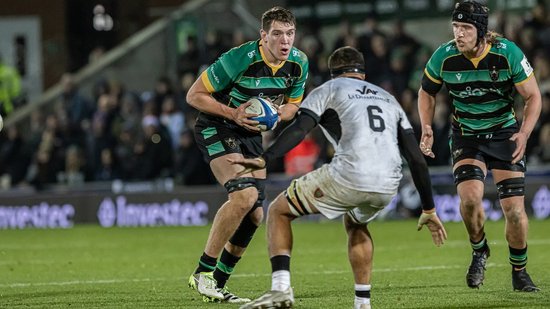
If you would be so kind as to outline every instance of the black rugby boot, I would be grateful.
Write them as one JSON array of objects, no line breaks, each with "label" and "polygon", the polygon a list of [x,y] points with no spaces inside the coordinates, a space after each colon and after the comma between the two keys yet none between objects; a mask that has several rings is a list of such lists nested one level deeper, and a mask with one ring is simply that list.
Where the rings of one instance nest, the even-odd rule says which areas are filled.
[{"label": "black rugby boot", "polygon": [[525,268],[524,268],[520,270],[512,270],[512,284],[514,291],[531,292],[536,292],[541,290],[532,282],[532,281],[530,277]]},{"label": "black rugby boot", "polygon": [[477,252],[479,251],[473,251],[472,256],[472,261],[469,267],[468,271],[466,275],[466,280],[468,287],[473,288],[479,288],[483,284],[484,278],[484,273],[486,269],[486,264],[487,260],[490,255],[490,250],[488,249],[485,251]]}]

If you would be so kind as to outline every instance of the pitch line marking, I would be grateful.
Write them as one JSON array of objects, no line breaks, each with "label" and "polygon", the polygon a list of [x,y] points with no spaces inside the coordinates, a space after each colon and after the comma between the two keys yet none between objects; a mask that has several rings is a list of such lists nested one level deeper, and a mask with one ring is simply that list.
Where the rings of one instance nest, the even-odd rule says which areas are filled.
[{"label": "pitch line marking", "polygon": [[[33,282],[7,283],[0,283],[0,288],[18,288],[42,286],[64,286],[90,284],[101,284],[126,283],[131,282],[138,283],[143,282],[164,281],[181,280],[177,278],[143,278],[141,279],[111,279],[89,280],[77,280],[53,282],[39,282],[31,283]],[[397,268],[388,268],[374,269],[373,272],[383,272],[406,271],[415,271],[438,270],[462,268],[465,266],[461,265],[442,265],[440,266],[426,266]],[[351,270],[326,270],[328,271],[314,272],[295,272],[295,274],[307,275],[322,274],[338,274],[349,273]],[[260,277],[271,276],[270,273],[259,274],[257,273],[247,273],[243,274],[234,274],[233,277]],[[489,263],[486,267],[504,267],[509,265],[507,264],[501,264]]]}]

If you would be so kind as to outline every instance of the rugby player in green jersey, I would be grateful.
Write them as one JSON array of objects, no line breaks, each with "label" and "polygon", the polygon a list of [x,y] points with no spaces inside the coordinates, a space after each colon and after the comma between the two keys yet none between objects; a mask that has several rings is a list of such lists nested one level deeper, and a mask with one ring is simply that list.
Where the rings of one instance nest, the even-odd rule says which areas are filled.
[{"label": "rugby player in green jersey", "polygon": [[266,174],[266,168],[233,178],[240,167],[228,163],[228,159],[239,159],[259,156],[263,151],[261,134],[256,127],[257,122],[250,119],[253,115],[245,112],[249,99],[256,96],[267,98],[273,102],[280,103],[279,112],[281,120],[289,120],[293,118],[303,97],[308,71],[308,60],[304,53],[293,46],[296,28],[295,16],[289,10],[279,7],[275,7],[262,14],[260,39],[245,43],[226,52],[203,72],[190,89],[187,95],[187,102],[200,111],[195,128],[195,137],[200,148],[218,182],[224,186],[228,192],[228,199],[218,211],[214,219],[205,248],[194,273],[189,277],[189,286],[203,296],[204,301],[216,301],[236,303],[248,302],[249,299],[236,296],[228,291],[226,283],[233,270],[252,238],[263,217],[262,203],[265,197],[264,191]]},{"label": "rugby player in green jersey", "polygon": [[[505,233],[509,248],[509,261],[512,266],[512,285],[514,290],[529,292],[539,291],[526,271],[528,219],[524,204],[525,151],[527,141],[538,119],[541,109],[541,96],[532,68],[524,54],[516,44],[487,29],[488,23],[488,8],[474,1],[466,1],[457,4],[452,15],[452,26],[454,39],[440,46],[427,63],[419,93],[418,106],[422,129],[420,144],[421,151],[427,156],[434,157],[432,150],[433,140],[432,123],[435,107],[435,96],[444,83],[452,99],[452,129],[450,142],[454,178],[460,200],[460,210],[473,250],[471,263],[466,275],[467,286],[477,289],[483,283],[486,264],[490,251],[484,229],[485,215],[482,202],[486,172],[491,169],[506,222]],[[518,92],[525,102],[523,119],[519,125],[514,112],[514,90]]]}]

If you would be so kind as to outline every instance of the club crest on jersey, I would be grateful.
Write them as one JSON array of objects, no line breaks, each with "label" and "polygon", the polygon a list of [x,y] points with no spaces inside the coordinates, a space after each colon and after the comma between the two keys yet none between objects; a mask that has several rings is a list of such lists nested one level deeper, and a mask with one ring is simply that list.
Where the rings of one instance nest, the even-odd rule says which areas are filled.
[{"label": "club crest on jersey", "polygon": [[229,148],[234,149],[237,147],[237,143],[235,138],[231,137],[224,139],[225,144],[229,147]]},{"label": "club crest on jersey", "polygon": [[323,191],[319,188],[317,188],[314,192],[314,197],[317,198],[322,198],[324,195]]},{"label": "club crest on jersey", "polygon": [[457,73],[456,76],[457,80],[460,81],[462,76],[462,74],[461,73]]},{"label": "club crest on jersey", "polygon": [[284,78],[285,82],[285,85],[287,88],[292,86],[294,83],[294,79],[296,79],[289,74],[286,74],[286,77]]},{"label": "club crest on jersey", "polygon": [[493,66],[491,71],[490,72],[490,76],[492,81],[495,82],[497,81],[499,77],[499,73],[495,66]]}]

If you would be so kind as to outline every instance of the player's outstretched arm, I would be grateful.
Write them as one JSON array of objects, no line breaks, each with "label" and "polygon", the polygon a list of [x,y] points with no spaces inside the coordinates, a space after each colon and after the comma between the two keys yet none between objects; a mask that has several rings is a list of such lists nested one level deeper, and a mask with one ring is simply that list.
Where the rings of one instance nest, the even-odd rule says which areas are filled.
[{"label": "player's outstretched arm", "polygon": [[434,142],[433,135],[433,131],[431,127],[432,121],[434,116],[435,108],[435,97],[431,95],[427,92],[420,88],[418,95],[418,109],[421,122],[421,128],[422,132],[419,145],[421,150],[423,154],[432,158],[435,158],[435,155],[432,150],[433,142]]},{"label": "player's outstretched arm", "polygon": [[232,164],[237,164],[242,165],[244,169],[238,172],[235,176],[235,177],[239,177],[245,174],[250,173],[254,171],[259,170],[266,168],[266,163],[265,159],[261,157],[256,157],[258,158],[249,158],[231,159],[227,159],[228,162]]},{"label": "player's outstretched arm", "polygon": [[442,245],[447,238],[447,233],[442,223],[438,217],[436,213],[435,208],[429,211],[423,211],[418,221],[417,227],[419,232],[425,224],[431,232],[432,239],[434,243],[438,247]]},{"label": "player's outstretched arm", "polygon": [[531,76],[526,82],[516,85],[516,89],[525,101],[524,114],[520,130],[509,139],[515,142],[516,148],[513,154],[512,164],[516,163],[524,157],[528,138],[536,125],[541,112],[542,100],[540,91],[535,76]]},{"label": "player's outstretched arm", "polygon": [[310,115],[306,113],[300,113],[296,118],[294,122],[286,128],[283,131],[275,141],[260,157],[251,159],[240,159],[236,160],[228,159],[228,162],[232,164],[240,164],[245,168],[236,174],[239,176],[252,171],[262,169],[266,167],[266,163],[271,160],[269,159],[281,157],[300,143],[309,132],[317,125],[317,121]]}]

